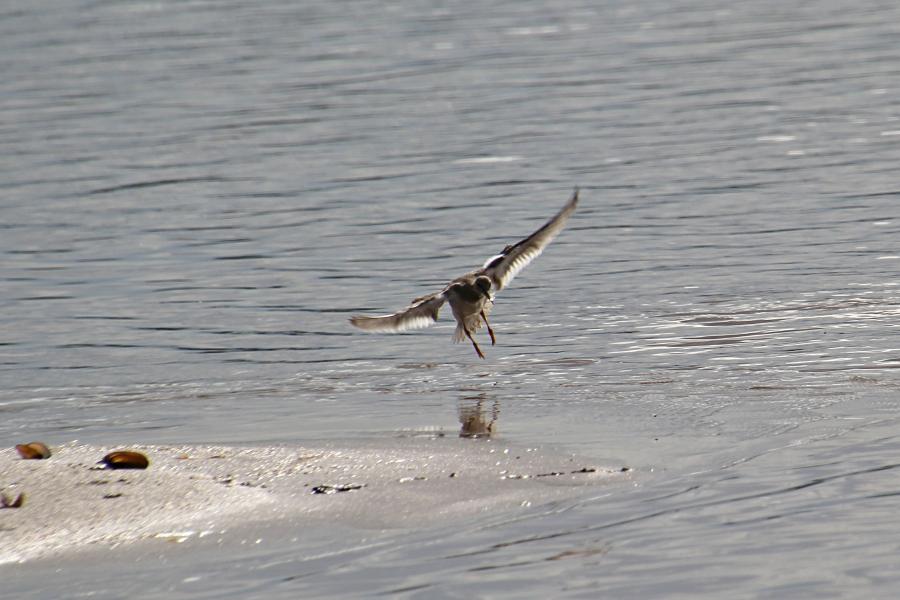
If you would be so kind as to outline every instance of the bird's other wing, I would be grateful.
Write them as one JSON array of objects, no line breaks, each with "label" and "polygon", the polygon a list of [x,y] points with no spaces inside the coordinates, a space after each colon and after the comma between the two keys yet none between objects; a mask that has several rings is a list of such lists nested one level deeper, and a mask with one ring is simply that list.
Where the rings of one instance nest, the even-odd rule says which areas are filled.
[{"label": "bird's other wing", "polygon": [[558,213],[539,229],[526,238],[513,245],[508,246],[498,255],[489,259],[483,267],[485,274],[491,278],[494,288],[498,290],[504,287],[523,269],[534,260],[565,226],[566,222],[577,206],[579,195],[578,188],[567,203]]},{"label": "bird's other wing", "polygon": [[407,330],[428,327],[437,321],[439,311],[446,299],[443,292],[418,298],[408,307],[396,313],[385,316],[353,316],[349,322],[356,327],[370,332],[393,333],[402,332]]}]

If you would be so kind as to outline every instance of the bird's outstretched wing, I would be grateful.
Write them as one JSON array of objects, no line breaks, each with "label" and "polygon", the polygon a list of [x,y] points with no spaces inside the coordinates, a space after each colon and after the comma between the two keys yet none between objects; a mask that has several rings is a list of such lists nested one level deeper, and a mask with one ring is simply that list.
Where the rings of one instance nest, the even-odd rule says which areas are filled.
[{"label": "bird's outstretched wing", "polygon": [[566,222],[577,206],[579,194],[577,188],[568,203],[552,218],[539,229],[526,238],[513,245],[508,246],[498,255],[487,260],[483,268],[485,274],[491,278],[494,289],[499,290],[506,286],[518,273],[534,260],[565,226]]},{"label": "bird's outstretched wing", "polygon": [[437,321],[439,311],[446,299],[444,293],[442,292],[418,298],[408,307],[396,313],[385,316],[355,316],[350,319],[351,324],[366,331],[384,333],[394,333],[427,327]]}]

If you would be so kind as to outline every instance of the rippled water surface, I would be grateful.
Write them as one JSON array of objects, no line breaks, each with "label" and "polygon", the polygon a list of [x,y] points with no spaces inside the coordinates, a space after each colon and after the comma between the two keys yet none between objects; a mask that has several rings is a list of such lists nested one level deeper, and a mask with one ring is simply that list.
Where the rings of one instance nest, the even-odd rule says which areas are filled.
[{"label": "rippled water surface", "polygon": [[[396,594],[418,597],[893,597],[897,589],[900,323],[900,102],[900,9],[894,2],[555,2],[400,2],[10,2],[0,9],[0,47],[6,68],[0,82],[0,441],[123,443],[314,443],[456,430],[474,414],[494,423],[498,442],[550,445],[635,469],[634,483],[579,500],[427,530],[297,536],[250,549],[198,549],[118,575],[92,563],[55,580],[43,565],[28,566],[10,588],[22,597],[56,597],[75,588],[99,597],[237,598]],[[452,345],[449,314],[433,329],[396,336],[363,335],[346,324],[350,314],[391,312],[480,263],[554,214],[577,185],[583,202],[560,238],[499,297],[491,319],[499,341],[481,362],[468,345]]]}]

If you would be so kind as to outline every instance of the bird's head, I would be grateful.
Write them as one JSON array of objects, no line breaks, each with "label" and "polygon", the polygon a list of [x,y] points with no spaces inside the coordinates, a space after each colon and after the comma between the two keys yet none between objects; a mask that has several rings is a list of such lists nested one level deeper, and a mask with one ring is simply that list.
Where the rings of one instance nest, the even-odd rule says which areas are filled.
[{"label": "bird's head", "polygon": [[475,279],[475,284],[476,288],[485,296],[490,297],[490,290],[492,286],[491,279],[486,276],[481,276]]}]

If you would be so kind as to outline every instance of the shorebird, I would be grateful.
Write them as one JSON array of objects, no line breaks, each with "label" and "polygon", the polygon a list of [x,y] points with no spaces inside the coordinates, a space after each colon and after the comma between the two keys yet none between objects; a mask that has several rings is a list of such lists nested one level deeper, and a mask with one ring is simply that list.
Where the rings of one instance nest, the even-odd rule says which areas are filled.
[{"label": "shorebird", "polygon": [[499,254],[488,259],[483,266],[453,280],[439,292],[417,298],[406,308],[393,314],[384,316],[354,316],[349,320],[352,325],[370,332],[393,333],[430,326],[437,321],[439,311],[445,302],[449,303],[457,324],[453,337],[455,344],[467,338],[471,341],[478,356],[486,358],[472,335],[485,323],[493,346],[497,339],[486,317],[492,308],[495,293],[507,286],[514,277],[537,257],[565,226],[566,222],[576,208],[578,200],[577,188],[571,198],[561,210],[539,229],[521,241],[505,247]]}]

